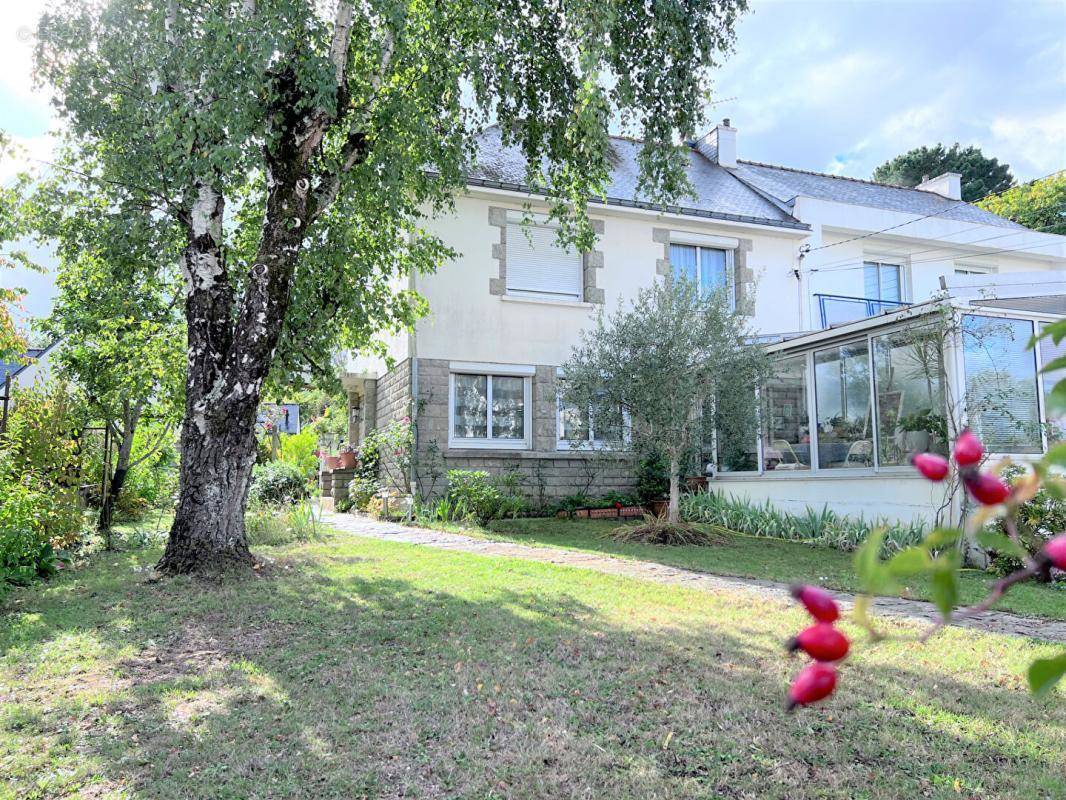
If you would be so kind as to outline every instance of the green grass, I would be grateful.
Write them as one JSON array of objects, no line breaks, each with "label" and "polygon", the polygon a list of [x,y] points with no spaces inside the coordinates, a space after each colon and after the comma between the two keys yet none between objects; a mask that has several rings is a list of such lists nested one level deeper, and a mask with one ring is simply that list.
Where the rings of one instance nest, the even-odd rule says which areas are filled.
[{"label": "green grass", "polygon": [[[949,629],[925,646],[904,640],[857,646],[831,701],[789,716],[782,711],[783,691],[801,663],[782,654],[782,640],[808,622],[792,604],[679,588],[554,565],[341,536],[259,551],[271,562],[256,574],[220,582],[186,579],[148,580],[158,549],[105,553],[45,584],[12,592],[0,610],[0,799],[13,798],[497,798],[945,798],[1062,797],[1066,791],[1066,690],[1037,701],[1024,689],[1025,664],[1057,649],[1016,638]],[[885,622],[890,631],[914,631],[901,623]]]},{"label": "green grass", "polygon": [[[727,536],[724,544],[709,546],[662,546],[620,543],[605,536],[619,522],[603,520],[570,520],[533,518],[495,521],[487,528],[462,529],[465,534],[535,545],[569,548],[659,563],[722,575],[756,578],[788,583],[798,582],[818,584],[836,590],[855,592],[862,589],[852,567],[852,554],[826,547],[769,538],[740,535]],[[995,608],[1024,615],[1066,620],[1066,584],[1045,585],[1034,582],[1015,586]],[[962,574],[960,603],[970,605],[984,599],[995,577],[986,572],[965,570]],[[929,583],[923,578],[914,578],[902,594],[917,599],[929,599]]]}]

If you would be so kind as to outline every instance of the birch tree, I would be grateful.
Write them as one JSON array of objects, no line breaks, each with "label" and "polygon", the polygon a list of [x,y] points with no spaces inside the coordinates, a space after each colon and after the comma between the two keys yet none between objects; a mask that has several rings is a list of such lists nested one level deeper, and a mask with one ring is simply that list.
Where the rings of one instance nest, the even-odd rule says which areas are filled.
[{"label": "birch tree", "polygon": [[409,325],[424,308],[419,298],[390,289],[394,280],[413,270],[435,270],[452,254],[419,221],[448,209],[470,163],[477,131],[495,121],[507,142],[520,145],[529,165],[528,180],[551,196],[566,238],[588,248],[594,236],[583,212],[588,199],[604,191],[610,163],[608,126],[613,120],[645,139],[641,157],[642,184],[654,199],[673,199],[685,191],[683,138],[699,129],[710,69],[729,47],[745,0],[572,0],[457,0],[448,3],[401,0],[89,0],[56,4],[39,27],[37,68],[70,132],[71,147],[97,164],[84,180],[116,194],[116,206],[165,219],[182,243],[187,360],[179,503],[160,570],[175,573],[251,563],[244,527],[244,510],[254,457],[254,418],[264,383],[273,374],[327,368],[332,348],[367,346],[378,329]]}]

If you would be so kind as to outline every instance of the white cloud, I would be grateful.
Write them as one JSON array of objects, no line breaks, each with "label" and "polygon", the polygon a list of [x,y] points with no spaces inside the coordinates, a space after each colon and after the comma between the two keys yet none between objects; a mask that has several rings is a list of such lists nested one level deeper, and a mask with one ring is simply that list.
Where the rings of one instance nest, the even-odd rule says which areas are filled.
[{"label": "white cloud", "polygon": [[1029,117],[1021,116],[997,116],[991,121],[989,149],[1002,154],[1002,158],[1012,164],[1017,172],[1023,165],[1038,173],[1038,177],[1066,167],[1066,108],[1040,116]]},{"label": "white cloud", "polygon": [[0,35],[0,82],[22,100],[46,104],[46,100],[41,92],[33,90],[32,70],[36,28],[40,17],[48,4],[45,0],[10,0],[5,4],[3,29]]}]

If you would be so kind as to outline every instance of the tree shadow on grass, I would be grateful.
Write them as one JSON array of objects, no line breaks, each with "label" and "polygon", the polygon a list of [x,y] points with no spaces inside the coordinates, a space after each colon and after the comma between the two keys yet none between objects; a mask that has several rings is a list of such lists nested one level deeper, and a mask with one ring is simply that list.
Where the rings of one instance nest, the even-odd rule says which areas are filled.
[{"label": "tree shadow on grass", "polygon": [[[910,665],[905,657],[867,660],[845,667],[840,695],[823,708],[786,717],[781,708],[783,690],[800,663],[784,659],[779,644],[799,616],[784,614],[747,618],[744,605],[726,599],[543,565],[348,540],[319,546],[274,565],[269,576],[212,584],[182,579],[147,585],[105,570],[42,600],[10,642],[24,659],[26,694],[19,707],[46,709],[12,733],[52,748],[58,730],[69,727],[69,757],[79,761],[84,793],[122,786],[136,797],[606,798],[769,797],[1028,796],[1060,787],[1066,717],[1060,704],[1036,704],[1016,689],[980,686]],[[41,673],[65,642],[98,649],[80,671],[57,679]]]}]

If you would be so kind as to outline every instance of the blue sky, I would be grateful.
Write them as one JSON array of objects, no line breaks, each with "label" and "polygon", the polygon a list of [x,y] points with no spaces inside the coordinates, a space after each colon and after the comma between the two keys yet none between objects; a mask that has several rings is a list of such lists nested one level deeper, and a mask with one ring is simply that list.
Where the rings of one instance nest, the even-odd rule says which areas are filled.
[{"label": "blue sky", "polygon": [[[912,0],[884,2],[873,0],[753,0],[751,10],[739,24],[736,50],[718,72],[712,118],[729,117],[737,129],[740,158],[867,178],[878,164],[913,147],[937,142],[973,144],[1010,165],[1016,177],[1026,181],[1066,167],[1066,2],[1059,0],[1012,2],[984,0]],[[14,135],[34,159],[48,159],[52,116],[45,95],[33,88],[30,76],[33,26],[46,0],[20,0],[5,7],[5,24],[0,32],[0,127]],[[46,276],[12,275],[0,270],[0,285],[20,285],[31,290],[25,306],[30,315],[47,313],[51,297],[50,282]],[[6,180],[16,168],[13,164],[1,164],[0,180]]]}]

